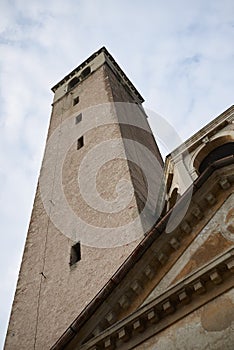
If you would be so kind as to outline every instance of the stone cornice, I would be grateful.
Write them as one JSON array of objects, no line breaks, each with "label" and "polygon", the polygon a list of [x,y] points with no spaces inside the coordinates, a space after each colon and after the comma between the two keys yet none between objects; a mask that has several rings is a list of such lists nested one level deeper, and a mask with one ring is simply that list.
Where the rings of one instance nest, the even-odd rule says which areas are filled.
[{"label": "stone cornice", "polygon": [[132,349],[139,343],[162,330],[206,303],[217,296],[233,287],[234,257],[234,247],[227,252],[216,258],[195,272],[186,277],[184,280],[164,293],[148,304],[134,312],[130,316],[107,329],[99,335],[79,348],[81,350],[92,350],[117,349],[126,350]]}]

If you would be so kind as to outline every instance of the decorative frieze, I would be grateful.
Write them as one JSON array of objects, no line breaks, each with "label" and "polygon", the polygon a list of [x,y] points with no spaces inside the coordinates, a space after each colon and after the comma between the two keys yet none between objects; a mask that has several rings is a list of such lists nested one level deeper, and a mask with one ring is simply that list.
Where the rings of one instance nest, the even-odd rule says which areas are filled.
[{"label": "decorative frieze", "polygon": [[219,180],[219,183],[222,189],[226,190],[230,188],[231,185],[227,178],[223,178]]},{"label": "decorative frieze", "polygon": [[116,348],[114,339],[110,337],[108,338],[104,341],[104,349],[107,350],[114,350]]},{"label": "decorative frieze", "polygon": [[[82,346],[80,350],[104,350],[121,349],[125,342],[124,350],[128,348],[127,344],[133,338],[135,333],[141,333],[145,334],[145,331],[157,323],[157,327],[153,328],[155,332],[159,331],[161,322],[170,315],[176,318],[176,314],[184,304],[190,305],[194,301],[196,309],[196,297],[200,303],[203,299],[200,298],[199,294],[206,294],[210,292],[211,298],[213,298],[214,294],[213,290],[223,283],[231,280],[234,261],[233,257],[234,249],[231,249],[230,251],[224,254],[222,258],[220,257],[213,261],[207,266],[203,267],[192,275],[187,277],[184,281],[175,286],[169,291],[165,292],[165,300],[163,294],[141,309],[137,310],[130,316],[123,320],[118,324],[114,325],[111,332],[111,327],[105,331],[96,339],[96,344],[92,344],[95,340],[91,340]],[[229,283],[226,288],[230,288],[230,283]],[[216,263],[215,269],[213,268]]]},{"label": "decorative frieze", "polygon": [[212,206],[213,205],[217,202],[217,198],[211,193],[208,193],[205,197],[205,198],[208,203],[208,204]]},{"label": "decorative frieze", "polygon": [[116,320],[117,319],[116,314],[114,311],[110,311],[106,316],[106,318],[105,316],[107,322],[109,323],[107,324],[113,324]]},{"label": "decorative frieze", "polygon": [[202,211],[198,205],[196,205],[192,210],[192,214],[197,220],[201,220],[202,219],[204,215]]},{"label": "decorative frieze", "polygon": [[130,304],[130,300],[128,296],[127,295],[123,295],[119,300],[119,304],[122,309],[126,309],[128,308]]},{"label": "decorative frieze", "polygon": [[185,220],[184,220],[180,226],[180,227],[183,233],[184,232],[186,234],[190,234],[192,232],[192,228],[189,223]]},{"label": "decorative frieze", "polygon": [[124,342],[127,342],[130,338],[130,333],[128,329],[127,328],[123,328],[119,330],[118,333],[118,339]]},{"label": "decorative frieze", "polygon": [[150,280],[153,279],[154,275],[155,275],[155,271],[151,265],[147,265],[144,270],[144,273],[146,277]]},{"label": "decorative frieze", "polygon": [[157,258],[158,260],[161,264],[162,265],[163,265],[167,262],[169,257],[167,257],[169,256],[163,253],[164,252],[160,252],[157,254]]},{"label": "decorative frieze", "polygon": [[132,328],[133,326],[133,331],[138,332],[143,332],[145,328],[144,320],[142,319],[138,319],[133,323]]},{"label": "decorative frieze", "polygon": [[175,309],[171,301],[169,300],[168,300],[162,304],[162,308],[164,313],[167,314],[169,314],[175,311]]},{"label": "decorative frieze", "polygon": [[233,273],[234,273],[234,258],[232,259],[226,263],[227,268]]},{"label": "decorative frieze", "polygon": [[180,243],[178,239],[174,237],[170,239],[169,243],[173,249],[177,250],[178,248],[179,250],[180,244]]},{"label": "decorative frieze", "polygon": [[190,297],[186,291],[185,289],[179,293],[178,296],[180,303],[184,304],[188,304],[190,301]]},{"label": "decorative frieze", "polygon": [[193,285],[193,288],[196,293],[201,294],[205,293],[206,291],[206,289],[202,281],[198,280],[200,281],[196,281]]},{"label": "decorative frieze", "polygon": [[[217,197],[212,193],[216,193],[213,186],[220,186],[224,189],[229,189],[230,182],[224,177],[216,177],[216,180],[212,184],[213,188],[209,188],[209,192],[204,193],[196,200],[191,202],[190,207],[179,227],[170,234],[167,239],[162,239],[166,236],[162,234],[159,239],[151,246],[151,260],[147,259],[147,264],[135,270],[135,277],[130,285],[125,286],[122,292],[122,296],[116,300],[108,314],[103,319],[105,325],[99,333],[114,323],[124,315],[133,302],[143,294],[144,288],[150,284],[151,285],[161,270],[167,263],[171,254],[178,254],[176,253],[183,245],[183,239],[190,239],[184,237],[196,232],[196,224],[200,225],[199,221],[205,217],[205,211],[211,206],[217,203]],[[201,279],[199,280],[195,280],[191,286],[192,294],[202,294],[206,293],[206,283]],[[183,305],[188,304],[191,300],[191,295],[190,291],[184,288],[177,296],[178,304]],[[218,284],[222,283],[222,277],[218,271],[212,270],[211,274],[209,275],[208,280],[214,284]],[[147,322],[158,322],[159,316],[157,312],[152,310],[152,314],[146,316]],[[169,306],[166,302],[163,308],[163,314],[167,310],[173,310],[173,304]],[[230,271],[234,271],[233,261],[227,261],[227,267]],[[152,316],[152,320],[147,318]],[[207,202],[210,206],[206,205]]]},{"label": "decorative frieze", "polygon": [[139,280],[134,280],[131,285],[131,287],[132,291],[138,295],[142,292],[143,288]]},{"label": "decorative frieze", "polygon": [[154,310],[156,309],[154,309],[150,310],[147,314],[147,319],[150,323],[154,323],[153,324],[158,322],[160,318],[159,315],[159,313]]},{"label": "decorative frieze", "polygon": [[222,278],[218,271],[213,271],[210,275],[210,277],[211,281],[215,283],[216,284],[218,284],[222,282]]}]

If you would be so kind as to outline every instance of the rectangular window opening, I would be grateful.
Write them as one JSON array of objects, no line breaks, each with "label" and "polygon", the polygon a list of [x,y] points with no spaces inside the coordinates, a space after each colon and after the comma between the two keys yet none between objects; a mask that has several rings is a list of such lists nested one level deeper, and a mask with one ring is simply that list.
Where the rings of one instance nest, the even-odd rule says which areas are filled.
[{"label": "rectangular window opening", "polygon": [[70,260],[70,266],[74,265],[76,263],[81,260],[81,249],[80,242],[77,242],[76,244],[71,247]]},{"label": "rectangular window opening", "polygon": [[75,121],[75,122],[77,125],[80,121],[81,123],[82,117],[82,113],[80,113],[80,114],[76,116]]},{"label": "rectangular window opening", "polygon": [[77,141],[77,150],[78,150],[84,146],[84,138],[82,135]]},{"label": "rectangular window opening", "polygon": [[78,96],[74,98],[73,101],[73,106],[74,106],[79,103],[79,96]]}]

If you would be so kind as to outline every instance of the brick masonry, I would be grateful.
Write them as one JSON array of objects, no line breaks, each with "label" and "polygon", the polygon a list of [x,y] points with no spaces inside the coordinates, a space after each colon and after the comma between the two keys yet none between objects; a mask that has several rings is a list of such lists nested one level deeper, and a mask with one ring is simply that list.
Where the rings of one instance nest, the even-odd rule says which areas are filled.
[{"label": "brick masonry", "polygon": [[[74,241],[60,232],[46,212],[42,200],[39,184],[37,189],[15,296],[5,346],[5,350],[49,349],[62,334],[79,313],[83,310],[105,284],[130,253],[136,245],[139,239],[126,245],[113,248],[97,248],[85,245],[81,245],[81,259],[75,266],[69,267],[70,251]],[[96,145],[108,140],[119,139],[119,153],[126,153],[122,136],[143,140],[161,162],[160,155],[145,118],[144,122],[148,128],[148,138],[145,142],[146,131],[143,136],[137,129],[129,134],[129,128],[121,129],[118,124],[113,124],[113,118],[118,121],[117,112],[113,109],[106,117],[110,118],[110,125],[96,127],[95,122],[96,115],[89,114],[89,118],[94,118],[93,122],[94,126],[84,136],[85,146],[77,152],[76,142],[73,142],[64,160],[62,172],[63,188],[66,199],[73,211],[91,225],[102,227],[117,226],[129,223],[138,215],[141,204],[139,200],[144,200],[147,195],[147,187],[141,169],[137,169],[133,180],[133,169],[126,160],[116,159],[106,164],[101,168],[97,178],[97,189],[105,200],[112,200],[116,196],[115,187],[121,178],[131,183],[133,194],[129,207],[108,216],[90,207],[82,197],[77,184],[77,172],[82,159]],[[52,112],[48,134],[47,145],[53,134],[68,118],[74,118],[78,113],[98,104],[103,104],[115,101],[128,102],[134,102],[134,98],[121,84],[108,66],[104,64],[87,78],[72,89],[71,93],[64,93],[63,97],[54,102]],[[56,212],[63,218],[63,212],[59,212],[57,205],[58,198],[52,192],[50,215]],[[39,182],[46,170],[48,160],[45,155],[42,165]],[[79,95],[79,103],[73,106],[73,99]],[[54,177],[51,181],[56,181],[57,170],[54,166]],[[59,157],[59,146],[57,151],[51,157]],[[89,188],[89,174],[87,173],[87,188]],[[99,161],[93,158],[93,162]]]}]

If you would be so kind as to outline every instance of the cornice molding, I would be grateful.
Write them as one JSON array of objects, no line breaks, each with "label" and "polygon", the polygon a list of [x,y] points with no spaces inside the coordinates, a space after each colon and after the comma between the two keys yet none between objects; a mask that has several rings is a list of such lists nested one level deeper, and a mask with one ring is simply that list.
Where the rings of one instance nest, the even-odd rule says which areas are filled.
[{"label": "cornice molding", "polygon": [[[231,248],[229,251],[212,260],[212,261],[188,276],[182,281],[145,306],[131,314],[130,316],[107,329],[95,338],[91,340],[79,348],[81,350],[103,350],[118,349],[125,350],[133,349],[136,345],[167,327],[171,324],[177,321],[226,291],[233,287],[234,259],[234,248]],[[78,348],[73,349],[78,350]]]}]

